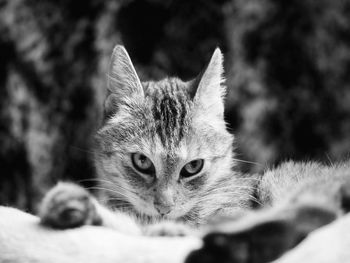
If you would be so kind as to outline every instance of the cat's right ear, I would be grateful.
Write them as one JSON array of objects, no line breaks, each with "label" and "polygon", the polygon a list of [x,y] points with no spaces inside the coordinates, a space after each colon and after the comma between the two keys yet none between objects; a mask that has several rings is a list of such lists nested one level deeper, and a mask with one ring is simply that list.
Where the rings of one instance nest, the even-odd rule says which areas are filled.
[{"label": "cat's right ear", "polygon": [[224,100],[226,89],[222,82],[224,82],[223,75],[223,56],[220,49],[216,48],[207,67],[205,71],[200,74],[191,84],[190,89],[190,95],[201,110],[207,114],[212,114],[221,118],[223,118],[224,110]]},{"label": "cat's right ear", "polygon": [[113,115],[118,109],[118,105],[126,101],[134,100],[138,100],[144,97],[144,92],[139,78],[128,54],[125,48],[121,45],[117,45],[114,49],[111,58],[109,66],[108,77],[108,93],[106,98],[104,112],[105,110],[105,117]]}]

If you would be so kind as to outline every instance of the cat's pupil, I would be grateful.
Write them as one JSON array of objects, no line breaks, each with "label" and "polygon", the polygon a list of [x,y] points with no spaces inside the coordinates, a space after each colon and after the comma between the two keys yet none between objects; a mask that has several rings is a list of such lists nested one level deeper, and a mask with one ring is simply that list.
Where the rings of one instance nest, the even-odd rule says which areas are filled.
[{"label": "cat's pupil", "polygon": [[197,159],[199,160],[194,160],[190,162],[184,166],[180,173],[181,176],[186,178],[194,175],[199,173],[202,169],[204,164],[204,160],[202,159]]},{"label": "cat's pupil", "polygon": [[200,160],[197,160],[193,161],[189,163],[187,169],[188,167],[189,172],[195,172],[198,168],[200,164]]},{"label": "cat's pupil", "polygon": [[134,168],[138,171],[146,174],[150,174],[154,173],[155,169],[153,164],[150,159],[146,156],[140,153],[133,153],[131,157]]},{"label": "cat's pupil", "polygon": [[199,163],[198,161],[193,161],[189,163],[191,164],[190,165],[192,169],[197,167]]},{"label": "cat's pupil", "polygon": [[149,160],[146,156],[142,155],[139,155],[138,160],[140,164],[141,167],[146,168],[151,164]]}]

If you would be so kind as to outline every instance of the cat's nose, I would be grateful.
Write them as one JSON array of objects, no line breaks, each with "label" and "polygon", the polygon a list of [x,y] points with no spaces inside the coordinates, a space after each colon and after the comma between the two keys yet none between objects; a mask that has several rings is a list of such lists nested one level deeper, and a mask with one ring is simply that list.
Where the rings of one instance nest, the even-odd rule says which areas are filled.
[{"label": "cat's nose", "polygon": [[167,205],[156,203],[154,203],[155,210],[156,209],[159,213],[159,214],[163,216],[169,214],[171,211],[173,206],[171,205]]},{"label": "cat's nose", "polygon": [[163,216],[169,214],[173,208],[175,204],[174,196],[173,191],[171,188],[159,188],[154,198],[154,206],[158,213]]}]

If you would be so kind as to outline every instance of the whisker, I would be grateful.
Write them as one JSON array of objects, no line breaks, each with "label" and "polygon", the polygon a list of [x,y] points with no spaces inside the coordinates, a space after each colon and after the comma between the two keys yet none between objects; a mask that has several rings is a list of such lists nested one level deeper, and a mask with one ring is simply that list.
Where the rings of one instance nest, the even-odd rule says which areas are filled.
[{"label": "whisker", "polygon": [[78,183],[83,182],[91,182],[89,181],[94,182],[104,182],[113,184],[113,182],[107,180],[96,178],[91,178],[87,179],[83,179],[76,182],[80,182]]},{"label": "whisker", "polygon": [[251,177],[239,177],[238,180],[249,181],[258,181],[259,182],[261,180],[259,176],[259,178]]},{"label": "whisker", "polygon": [[245,160],[234,158],[232,159],[235,161],[236,161],[244,163],[252,164],[260,166],[264,166],[262,164],[255,162]]},{"label": "whisker", "polygon": [[[138,194],[135,192],[136,191],[125,186],[123,186],[112,181],[101,179],[96,179],[95,178],[96,182],[100,182],[101,183],[100,187],[104,187],[102,186],[108,187],[112,186],[112,188],[118,188],[120,190],[124,190],[130,192],[134,193],[132,194]],[[109,185],[104,185],[104,183],[106,183]]]},{"label": "whisker", "polygon": [[218,192],[218,193],[222,193],[224,191],[233,192],[239,190],[257,190],[258,188],[254,186],[226,186],[220,187],[219,185],[219,187],[207,189],[205,193],[206,194]]},{"label": "whisker", "polygon": [[85,149],[75,146],[72,145],[70,146],[69,147],[82,152],[92,154],[98,154],[98,152],[89,150],[87,149]]},{"label": "whisker", "polygon": [[128,195],[117,191],[113,189],[110,189],[102,187],[89,187],[86,189],[91,190],[100,190],[110,192],[115,194],[118,195],[124,196],[126,198],[135,199],[132,195]]}]

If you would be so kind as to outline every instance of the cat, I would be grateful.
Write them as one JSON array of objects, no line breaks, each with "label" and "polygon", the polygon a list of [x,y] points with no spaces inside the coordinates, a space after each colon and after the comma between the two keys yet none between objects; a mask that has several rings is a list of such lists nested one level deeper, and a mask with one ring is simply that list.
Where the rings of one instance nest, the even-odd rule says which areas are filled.
[{"label": "cat", "polygon": [[[243,232],[249,243],[257,237],[257,227],[264,244],[271,244],[267,240],[272,237],[278,244],[294,245],[314,229],[334,220],[349,210],[349,162],[328,166],[313,162],[300,163],[286,162],[275,168],[268,170],[261,176],[241,174],[234,169],[233,135],[228,132],[224,119],[224,99],[226,88],[223,82],[223,56],[220,50],[216,49],[205,71],[192,81],[184,82],[177,78],[168,78],[158,81],[141,82],[124,47],[116,46],[112,55],[108,77],[108,93],[104,109],[105,121],[96,136],[95,159],[99,178],[101,193],[107,205],[102,205],[85,190],[76,185],[62,183],[49,192],[43,202],[40,214],[43,223],[58,228],[68,228],[87,224],[108,226],[124,232],[135,234],[145,233],[170,235],[187,234],[182,225],[197,227],[212,224],[210,237],[222,236],[221,232],[213,235],[213,218],[220,218],[220,225],[227,217],[230,222],[235,221],[230,237]],[[289,242],[282,242],[273,235],[267,233],[272,229],[279,230],[292,229],[294,234],[280,235]],[[266,246],[253,246],[264,251]],[[148,231],[148,224],[156,231]],[[174,225],[168,221],[184,223]],[[204,239],[210,243],[212,238]],[[260,209],[253,210],[257,205]],[[254,238],[250,238],[253,232]]]},{"label": "cat", "polygon": [[61,183],[48,194],[42,204],[40,215],[44,224],[59,228],[67,228],[86,224],[105,225],[120,229],[120,224],[114,222],[114,213],[127,214],[139,225],[147,225],[153,222],[165,221],[180,222],[190,226],[204,225],[216,214],[232,214],[250,207],[255,181],[253,177],[234,172],[233,143],[234,137],[227,130],[224,118],[224,100],[226,88],[223,82],[223,56],[219,48],[215,50],[207,67],[195,80],[185,82],[176,77],[155,81],[141,82],[124,47],[117,45],[114,49],[109,67],[108,82],[108,92],[104,107],[104,121],[96,136],[95,157],[100,193],[107,206],[103,206],[85,190],[75,185]]}]

